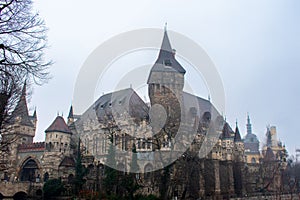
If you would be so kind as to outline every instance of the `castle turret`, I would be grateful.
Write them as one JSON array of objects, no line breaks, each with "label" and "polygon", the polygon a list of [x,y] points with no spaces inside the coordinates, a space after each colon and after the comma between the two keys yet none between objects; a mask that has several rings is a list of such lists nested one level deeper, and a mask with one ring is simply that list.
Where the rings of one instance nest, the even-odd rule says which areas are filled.
[{"label": "castle turret", "polygon": [[54,152],[60,152],[64,154],[70,154],[70,144],[72,133],[62,117],[58,115],[51,125],[47,128],[45,132],[46,134],[46,140],[45,138],[46,147],[47,151]]},{"label": "castle turret", "polygon": [[165,29],[163,39],[160,51],[157,59],[150,72],[148,80],[148,91],[150,99],[152,105],[156,103],[161,103],[160,98],[163,96],[169,95],[173,93],[177,96],[181,96],[184,85],[184,76],[186,72],[185,70],[175,58],[175,50],[172,49],[168,36],[167,32]]},{"label": "castle turret", "polygon": [[234,135],[234,144],[235,148],[234,150],[235,160],[239,162],[243,162],[244,160],[244,144],[241,138],[241,137],[238,126],[237,121],[236,123],[236,127]]},{"label": "castle turret", "polygon": [[[23,144],[31,143],[33,142],[33,138],[35,135],[36,126],[32,116],[29,115],[27,103],[26,98],[26,83],[25,81],[20,98],[11,116],[10,123],[13,127],[13,134],[14,134],[18,135],[20,143],[25,143]],[[36,112],[33,114],[36,115]]]},{"label": "castle turret", "polygon": [[43,167],[43,173],[45,174],[47,173],[50,178],[60,176],[60,173],[59,168],[65,159],[71,158],[71,154],[72,154],[70,146],[72,133],[65,122],[65,121],[62,116],[57,116],[51,125],[45,130],[46,136],[45,142],[46,148],[44,154],[43,161],[42,159]]},{"label": "castle turret", "polygon": [[[182,101],[182,95],[184,84],[184,80],[185,70],[175,58],[175,50],[172,49],[168,36],[167,32],[165,29],[161,48],[158,57],[150,72],[148,80],[148,92],[151,104],[152,113],[156,120],[160,122],[164,122],[164,128],[165,132],[161,132],[160,136],[162,140],[162,143],[170,143],[171,138],[177,133],[180,124],[182,108],[181,109]],[[166,114],[167,115],[162,115],[162,112]]]},{"label": "castle turret", "polygon": [[236,122],[236,126],[234,140],[235,143],[242,142],[241,136],[239,130],[238,125]]}]

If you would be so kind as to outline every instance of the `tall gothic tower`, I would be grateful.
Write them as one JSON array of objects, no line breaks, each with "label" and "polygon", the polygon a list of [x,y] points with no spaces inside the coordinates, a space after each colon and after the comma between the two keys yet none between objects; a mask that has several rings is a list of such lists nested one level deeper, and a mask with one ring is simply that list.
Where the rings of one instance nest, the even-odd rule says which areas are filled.
[{"label": "tall gothic tower", "polygon": [[13,135],[14,133],[16,137],[17,135],[18,143],[23,143],[28,144],[33,142],[33,139],[35,135],[36,126],[37,118],[36,109],[33,114],[33,116],[29,115],[28,110],[26,98],[26,83],[24,83],[24,84],[20,98],[13,112],[12,113],[10,120],[10,124],[12,125],[13,129]]},{"label": "tall gothic tower", "polygon": [[163,39],[160,51],[157,59],[150,72],[148,80],[148,91],[151,103],[152,106],[156,103],[161,103],[161,99],[167,96],[172,94],[177,96],[181,96],[183,91],[184,83],[184,76],[186,72],[185,70],[175,58],[175,50],[171,46],[168,36],[167,32],[165,29]]},{"label": "tall gothic tower", "polygon": [[[180,123],[181,115],[182,95],[184,84],[184,76],[186,72],[185,70],[175,58],[175,50],[171,46],[170,41],[166,29],[165,29],[162,43],[160,51],[157,59],[150,72],[149,77],[147,82],[148,86],[148,92],[152,108],[152,112],[154,109],[154,116],[159,124],[162,120],[164,122],[163,127],[166,133],[162,133],[164,138],[169,140],[177,131]],[[162,119],[160,114],[163,109],[166,115],[166,119]],[[161,105],[158,108],[157,105]],[[151,110],[150,113],[151,116]]]}]

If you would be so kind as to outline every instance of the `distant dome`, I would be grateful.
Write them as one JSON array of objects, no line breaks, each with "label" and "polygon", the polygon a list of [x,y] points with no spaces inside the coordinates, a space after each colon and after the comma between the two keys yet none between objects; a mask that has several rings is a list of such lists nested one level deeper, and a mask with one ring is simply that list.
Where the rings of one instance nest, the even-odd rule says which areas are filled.
[{"label": "distant dome", "polygon": [[252,133],[248,134],[245,136],[244,142],[247,143],[259,143],[259,141],[256,135]]},{"label": "distant dome", "polygon": [[249,151],[251,153],[258,153],[259,151],[259,141],[256,135],[252,133],[249,133],[245,136],[244,141],[245,150]]}]

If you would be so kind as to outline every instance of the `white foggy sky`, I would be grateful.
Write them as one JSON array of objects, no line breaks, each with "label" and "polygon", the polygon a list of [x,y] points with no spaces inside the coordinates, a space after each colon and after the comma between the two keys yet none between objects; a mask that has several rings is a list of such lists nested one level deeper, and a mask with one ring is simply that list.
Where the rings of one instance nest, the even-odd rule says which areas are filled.
[{"label": "white foggy sky", "polygon": [[38,129],[34,140],[39,141],[44,140],[44,131],[52,122],[56,116],[58,111],[66,117],[73,97],[73,91],[76,78],[83,63],[90,53],[100,44],[113,36],[126,31],[143,28],[163,28],[165,22],[168,22],[168,29],[181,33],[192,39],[204,48],[215,64],[223,81],[226,97],[226,113],[227,120],[234,129],[236,118],[243,137],[245,133],[246,115],[249,111],[253,126],[253,130],[263,142],[267,124],[277,126],[278,137],[287,145],[290,154],[294,154],[295,147],[300,148],[300,128],[299,124],[300,98],[299,70],[300,62],[299,50],[300,46],[300,13],[300,0],[253,0],[249,1],[231,0],[224,1],[176,0],[116,0],[102,1],[90,0],[82,1],[72,0],[35,1],[35,6],[49,28],[48,37],[50,49],[45,54],[55,62],[50,70],[53,78],[46,84],[41,87],[35,87],[29,105],[31,112],[36,105],[38,117]]}]

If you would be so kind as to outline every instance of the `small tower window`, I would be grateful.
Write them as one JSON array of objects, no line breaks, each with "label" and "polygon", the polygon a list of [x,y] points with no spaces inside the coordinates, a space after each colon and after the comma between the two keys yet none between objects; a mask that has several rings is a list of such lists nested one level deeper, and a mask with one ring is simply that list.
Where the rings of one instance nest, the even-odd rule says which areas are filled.
[{"label": "small tower window", "polygon": [[168,59],[164,60],[165,67],[166,66],[172,66],[171,60],[169,59]]}]

